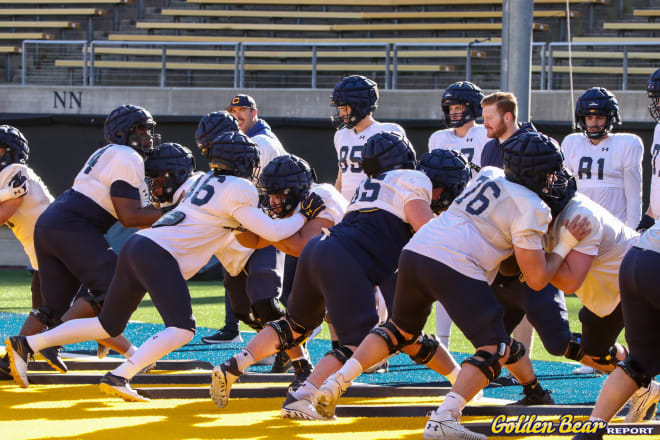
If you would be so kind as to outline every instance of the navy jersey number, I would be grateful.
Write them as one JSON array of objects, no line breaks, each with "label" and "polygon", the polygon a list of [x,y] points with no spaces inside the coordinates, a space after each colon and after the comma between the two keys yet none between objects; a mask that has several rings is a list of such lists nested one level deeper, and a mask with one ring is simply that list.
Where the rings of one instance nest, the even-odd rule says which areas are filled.
[{"label": "navy jersey number", "polygon": [[374,177],[367,177],[363,182],[356,190],[351,200],[351,204],[357,201],[364,202],[374,202],[378,197],[381,187],[379,183],[373,180],[382,180],[386,177],[384,173]]},{"label": "navy jersey number", "polygon": [[98,161],[101,155],[106,151],[109,146],[107,146],[103,148],[94,153],[93,155],[88,161],[84,170],[84,174],[89,174]]},{"label": "navy jersey number", "polygon": [[461,152],[468,160],[468,162],[472,162],[472,161],[474,154],[474,148],[463,148],[462,147]]},{"label": "navy jersey number", "polygon": [[[358,173],[362,171],[359,162],[364,145],[358,145],[350,147],[344,146],[340,147],[339,166],[342,172],[343,173],[347,171],[349,167],[349,160],[350,162],[350,171],[354,173]],[[349,147],[351,152],[349,154]]]},{"label": "navy jersey number", "polygon": [[660,144],[655,144],[652,148],[652,175],[656,177],[656,175],[660,177],[660,171],[656,166],[656,159],[657,159],[660,152]]},{"label": "navy jersey number", "polygon": [[462,203],[468,196],[477,192],[476,196],[470,200],[470,201],[466,206],[466,212],[473,215],[478,215],[488,208],[490,201],[485,192],[490,189],[490,194],[495,199],[499,198],[501,191],[495,182],[491,181],[485,176],[480,176],[477,180],[478,184],[474,188],[454,201],[458,204]]},{"label": "navy jersey number", "polygon": [[197,206],[201,206],[207,203],[213,197],[214,193],[214,187],[208,182],[212,179],[216,179],[219,183],[223,183],[226,179],[226,177],[222,175],[218,175],[210,174],[202,183],[202,179],[198,179],[197,181],[185,198],[191,198],[191,203]]},{"label": "navy jersey number", "polygon": [[[579,165],[578,172],[579,179],[592,179],[592,174],[593,158],[585,156],[580,159]],[[596,161],[598,166],[597,171],[597,180],[603,180],[604,170],[604,165],[605,159],[601,158]]]}]

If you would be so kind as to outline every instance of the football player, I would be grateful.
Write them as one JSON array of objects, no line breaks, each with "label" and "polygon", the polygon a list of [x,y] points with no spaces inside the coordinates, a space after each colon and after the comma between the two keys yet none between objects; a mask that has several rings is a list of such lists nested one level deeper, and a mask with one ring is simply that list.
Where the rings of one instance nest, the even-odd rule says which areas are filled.
[{"label": "football player", "polygon": [[395,132],[382,132],[372,136],[362,151],[361,166],[369,177],[362,182],[341,222],[308,241],[300,256],[291,296],[288,302],[286,319],[271,323],[253,339],[243,351],[214,369],[212,380],[211,395],[217,406],[227,406],[231,386],[249,365],[282,347],[300,345],[323,319],[326,312],[338,335],[340,346],[329,351],[317,365],[311,375],[297,390],[289,392],[282,408],[282,416],[303,419],[322,419],[313,406],[318,387],[329,374],[335,371],[351,357],[354,349],[379,321],[372,288],[396,270],[398,255],[411,235],[411,229],[416,230],[434,216],[430,206],[433,189],[429,177],[415,169],[414,151],[406,138]]},{"label": "football player", "polygon": [[[12,336],[6,341],[10,358],[11,371],[14,379],[27,385],[26,362],[28,353],[57,344],[78,342],[92,338],[103,338],[121,333],[132,314],[148,291],[167,327],[149,339],[124,363],[101,379],[100,387],[106,393],[118,396],[128,401],[143,401],[148,400],[130,387],[130,379],[146,366],[191,340],[195,331],[195,322],[186,280],[196,273],[212,255],[231,243],[230,235],[245,228],[256,230],[273,241],[278,241],[294,233],[303,226],[306,218],[312,218],[323,210],[323,202],[313,193],[307,194],[303,203],[307,209],[286,219],[272,220],[258,208],[258,193],[251,181],[259,164],[257,145],[243,134],[230,132],[217,137],[213,143],[210,158],[211,171],[201,176],[192,176],[195,182],[184,183],[188,189],[185,197],[176,208],[160,218],[151,228],[142,230],[132,236],[123,247],[119,255],[116,274],[112,281],[100,315],[94,318],[69,321],[50,331],[30,337]],[[225,267],[229,261],[221,260]]]},{"label": "football player", "polygon": [[467,81],[462,81],[450,85],[445,91],[442,97],[442,108],[448,128],[436,131],[430,137],[428,143],[429,152],[437,148],[452,149],[458,149],[472,163],[480,167],[482,149],[489,140],[484,126],[476,123],[476,119],[482,116],[481,100],[485,97],[482,91],[477,85]]},{"label": "football player", "polygon": [[430,337],[421,334],[433,302],[440,300],[452,319],[476,348],[476,353],[464,361],[451,390],[440,407],[432,414],[424,430],[424,439],[464,438],[486,439],[485,435],[473,433],[460,425],[459,419],[465,404],[498,375],[511,354],[521,353],[520,343],[512,342],[502,320],[502,307],[495,298],[489,286],[496,274],[500,262],[515,252],[522,271],[531,287],[539,290],[549,282],[566,255],[588,229],[588,222],[577,217],[562,232],[561,241],[549,255],[544,252],[542,240],[551,219],[550,208],[540,199],[562,166],[562,155],[555,141],[531,131],[510,139],[504,145],[504,171],[493,167],[484,167],[446,212],[424,225],[404,248],[399,261],[399,275],[392,318],[385,324],[373,330],[342,368],[324,382],[317,395],[317,411],[327,416],[334,414],[337,399],[366,367],[400,350],[412,355],[433,368],[442,367],[447,351]]},{"label": "football player", "polygon": [[[657,288],[660,279],[657,268],[660,263],[660,223],[656,222],[651,228],[647,230],[627,253],[620,266],[619,278],[625,335],[630,352],[625,360],[616,364],[616,368],[609,376],[603,385],[589,420],[608,422],[615,416],[626,402],[631,398],[630,408],[624,422],[637,422],[643,419],[645,415],[655,416],[657,403],[660,398],[660,387],[653,379],[660,371],[660,358],[658,354],[658,318],[657,313],[660,308],[658,301]],[[573,440],[600,440],[607,431],[605,426],[593,433],[574,435]]]},{"label": "football player", "polygon": [[641,221],[642,197],[642,157],[644,148],[641,139],[636,135],[629,133],[612,133],[614,126],[622,124],[617,99],[611,92],[603,88],[593,87],[581,95],[576,104],[575,117],[577,125],[581,132],[567,135],[562,142],[562,149],[566,158],[566,166],[576,178],[578,190],[608,210],[629,227],[636,228]]},{"label": "football player", "polygon": [[656,122],[651,150],[652,160],[651,164],[652,168],[650,200],[649,208],[639,225],[638,229],[644,230],[653,225],[656,218],[660,216],[660,159],[658,156],[660,152],[660,69],[657,69],[650,77],[647,84],[647,93],[649,100],[649,104],[648,108],[651,116]]},{"label": "football player", "polygon": [[[232,237],[232,244],[224,249],[226,256],[215,255],[218,259],[229,261],[230,267],[224,267],[225,272],[224,283],[226,295],[225,308],[225,327],[214,334],[202,338],[203,343],[216,344],[231,341],[237,342],[241,341],[238,325],[239,319],[257,331],[263,328],[263,323],[281,318],[283,312],[279,304],[284,266],[284,254],[271,246],[255,250],[243,246]],[[228,109],[238,117],[223,111],[211,113],[201,119],[195,134],[197,144],[202,152],[208,149],[212,140],[223,132],[246,130],[255,136],[248,135],[257,146],[260,156],[260,167],[265,167],[271,160],[286,152],[270,129],[265,121],[257,118],[256,104],[252,98],[246,95],[237,95]],[[283,352],[275,358],[271,372],[276,373],[286,372],[293,366],[289,355]],[[306,359],[302,351],[294,350],[294,358]],[[255,172],[255,180],[259,176],[261,169]]]}]

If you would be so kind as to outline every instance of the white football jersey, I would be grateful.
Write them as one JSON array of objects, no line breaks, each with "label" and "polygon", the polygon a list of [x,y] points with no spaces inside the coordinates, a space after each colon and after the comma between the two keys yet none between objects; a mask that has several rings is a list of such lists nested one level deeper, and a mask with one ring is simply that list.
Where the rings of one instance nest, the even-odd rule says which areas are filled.
[{"label": "white football jersey", "polygon": [[399,169],[386,172],[376,177],[370,177],[363,180],[355,193],[348,208],[347,212],[377,208],[387,211],[403,220],[405,223],[409,223],[404,208],[408,201],[419,199],[423,200],[430,205],[432,194],[432,185],[430,179],[421,171],[405,169]]},{"label": "white football jersey", "polygon": [[[97,150],[92,154],[76,177],[72,188],[88,197],[104,209],[114,217],[118,218],[111,199],[110,189],[113,182],[120,180],[139,190],[144,185],[145,175],[143,158],[132,147],[114,144],[110,144]],[[141,198],[141,204],[145,201]]]},{"label": "white football jersey", "polygon": [[660,124],[656,124],[651,148],[652,162],[651,190],[650,195],[650,205],[653,216],[657,219],[660,215],[660,159],[659,155],[660,151]]},{"label": "white football jersey", "polygon": [[318,214],[318,218],[323,218],[337,224],[341,221],[348,207],[348,202],[336,189],[333,185],[325,183],[320,184],[312,184],[310,191],[315,193],[323,199],[326,208]]},{"label": "white football jersey", "polygon": [[459,151],[471,162],[480,166],[481,153],[485,144],[491,139],[486,136],[487,131],[483,125],[476,124],[469,129],[467,134],[463,137],[458,137],[454,128],[435,131],[430,137],[428,143],[429,152],[439,148],[446,149],[454,149]]},{"label": "white football jersey", "polygon": [[8,219],[7,224],[21,243],[29,259],[31,266],[38,271],[38,266],[34,246],[33,236],[35,223],[40,215],[48,206],[53,201],[53,197],[38,175],[30,168],[22,164],[10,164],[0,171],[0,189],[10,187],[13,179],[26,176],[28,180],[27,193],[23,196],[23,200],[21,204],[12,216]]},{"label": "white football jersey", "polygon": [[362,154],[362,150],[366,144],[367,140],[376,133],[394,131],[406,136],[405,131],[399,124],[393,123],[385,123],[374,121],[372,124],[360,133],[356,133],[353,128],[344,128],[337,131],[334,137],[334,143],[337,153],[339,167],[342,173],[341,181],[342,185],[341,192],[346,199],[350,201],[360,183],[366,176],[359,164]]},{"label": "white football jersey", "polygon": [[[232,216],[238,208],[253,207],[257,210],[258,194],[253,184],[245,179],[232,176],[215,175],[211,170],[200,177],[196,177],[195,182],[177,208],[163,216],[150,228],[137,232],[151,239],[177,259],[183,278],[188,279],[198,272],[210,259],[213,254],[219,257],[222,265],[227,269],[232,266],[232,255],[219,252],[235,242],[234,231],[239,229],[242,225]],[[276,221],[280,225],[282,234],[293,234],[292,226],[301,227],[300,218],[291,218],[279,220],[272,220],[258,210],[264,221]],[[239,272],[229,273],[236,276]]]},{"label": "white football jersey", "polygon": [[656,221],[653,226],[643,233],[639,238],[634,244],[634,246],[641,249],[645,249],[660,253],[660,222]]},{"label": "white football jersey", "polygon": [[616,133],[610,134],[597,145],[593,145],[586,136],[580,133],[575,133],[565,137],[562,143],[562,149],[565,155],[565,164],[576,177],[578,190],[608,210],[629,227],[636,228],[641,219],[642,199],[642,165],[643,145],[641,139],[637,135],[625,133]]},{"label": "white football jersey", "polygon": [[265,135],[257,135],[251,138],[251,140],[256,143],[259,150],[260,160],[260,166],[259,175],[261,170],[276,157],[288,154],[287,152],[278,139]]},{"label": "white football jersey", "polygon": [[620,302],[619,283],[619,268],[625,255],[639,235],[636,231],[626,226],[607,210],[584,195],[578,192],[567,204],[553,223],[545,239],[546,243],[546,250],[549,252],[556,246],[560,228],[565,221],[569,221],[578,215],[589,218],[592,230],[589,234],[574,247],[573,251],[588,255],[595,256],[590,270],[580,288],[575,292],[582,304],[598,316],[603,317],[611,314]]},{"label": "white football jersey", "polygon": [[551,217],[550,209],[534,192],[505,178],[503,170],[493,167],[484,167],[463,192],[444,213],[433,219],[420,228],[404,248],[441,262],[468,277],[491,284],[496,276],[500,263],[513,253],[513,246],[531,250],[543,250],[542,236],[546,233]]}]

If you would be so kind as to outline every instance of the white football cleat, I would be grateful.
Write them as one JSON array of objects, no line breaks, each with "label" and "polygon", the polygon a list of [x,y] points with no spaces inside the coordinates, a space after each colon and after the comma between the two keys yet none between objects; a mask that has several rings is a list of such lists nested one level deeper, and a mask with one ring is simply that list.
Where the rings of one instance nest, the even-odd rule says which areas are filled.
[{"label": "white football cleat", "polygon": [[305,396],[305,398],[297,399],[292,393],[288,392],[286,399],[281,409],[281,416],[284,418],[288,418],[302,420],[329,420],[317,412],[312,401],[307,399],[311,398],[313,401],[313,396]]},{"label": "white football cleat", "polygon": [[350,386],[352,382],[345,381],[344,376],[340,373],[334,373],[325,380],[316,395],[316,411],[324,417],[328,419],[334,417],[337,403],[339,398],[346,390]]},{"label": "white football cleat", "polygon": [[579,374],[583,375],[588,374],[598,374],[594,368],[586,365],[582,365],[578,367],[574,369],[573,368],[572,374]]},{"label": "white football cleat", "polygon": [[[653,380],[648,387],[641,388],[636,391],[630,399],[629,404],[629,410],[624,420],[624,423],[635,423],[651,419],[655,414],[658,402],[660,399],[660,384]],[[645,417],[650,408],[654,408],[651,412],[650,418],[646,419]]]},{"label": "white football cleat", "polygon": [[211,375],[212,382],[209,390],[210,396],[213,401],[219,408],[223,408],[227,406],[231,387],[233,384],[242,374],[238,369],[234,358],[230,358],[229,364],[225,363],[219,365],[214,368]]},{"label": "white football cleat", "polygon": [[431,415],[425,427],[423,435],[423,439],[428,440],[488,440],[487,436],[482,434],[476,433],[469,430],[460,424],[460,414],[454,411],[449,410],[440,412],[436,409]]}]

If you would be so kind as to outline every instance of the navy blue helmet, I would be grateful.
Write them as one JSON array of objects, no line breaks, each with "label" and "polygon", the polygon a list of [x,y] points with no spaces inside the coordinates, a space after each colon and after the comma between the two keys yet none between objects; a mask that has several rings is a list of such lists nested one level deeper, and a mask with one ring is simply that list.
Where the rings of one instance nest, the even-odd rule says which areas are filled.
[{"label": "navy blue helmet", "polygon": [[[149,155],[145,161],[145,176],[151,179],[151,200],[158,203],[168,202],[172,202],[172,197],[177,190],[192,174],[195,169],[195,163],[193,155],[189,149],[177,143],[162,143],[153,153]],[[162,189],[162,192],[157,190]]]},{"label": "navy blue helmet", "polygon": [[209,157],[209,166],[218,174],[226,174],[253,180],[259,171],[259,151],[256,144],[247,136],[240,132],[226,132],[221,134],[213,140]]},{"label": "navy blue helmet", "polygon": [[0,157],[0,171],[8,165],[16,163],[26,164],[29,156],[29,148],[27,140],[21,132],[15,127],[8,125],[0,125],[0,147],[5,149],[4,153]]},{"label": "navy blue helmet", "polygon": [[549,185],[549,192],[541,197],[551,209],[553,217],[556,217],[577,192],[577,184],[575,178],[568,169],[562,168],[556,175],[555,181]]},{"label": "navy blue helmet", "polygon": [[660,68],[654,72],[650,75],[647,85],[647,94],[650,100],[649,107],[649,111],[651,115],[656,121],[656,122],[660,123]]},{"label": "navy blue helmet", "polygon": [[[160,137],[154,133],[156,123],[149,111],[139,106],[127,104],[118,107],[111,111],[104,123],[104,135],[106,142],[111,143],[130,146],[143,156],[147,155],[154,151],[154,146],[160,143]],[[149,132],[141,135],[135,132],[137,128],[145,128]]]},{"label": "navy blue helmet", "polygon": [[[576,104],[575,117],[578,127],[588,138],[595,139],[600,139],[613,129],[614,124],[622,124],[618,103],[615,96],[605,88],[593,87],[580,96]],[[603,129],[597,132],[589,132],[587,128],[585,118],[587,116],[607,116],[607,121]]]},{"label": "navy blue helmet", "polygon": [[[379,97],[379,93],[377,85],[374,81],[366,77],[359,75],[351,75],[343,79],[335,85],[332,95],[332,106],[334,106],[337,113],[332,117],[332,121],[335,128],[340,129],[345,127],[352,128],[369,114],[375,111]],[[349,106],[351,110],[348,123],[339,116],[338,106]]]},{"label": "navy blue helmet", "polygon": [[524,186],[533,191],[542,198],[549,196],[551,191],[550,186],[553,182],[551,176],[563,169],[563,155],[556,141],[545,135],[534,131],[522,133],[508,139],[502,144],[504,172],[507,179]]},{"label": "navy blue helmet", "polygon": [[208,114],[201,118],[195,133],[195,138],[196,144],[204,156],[208,158],[212,141],[222,133],[230,131],[235,132],[240,131],[238,120],[229,113],[225,111],[216,111]]},{"label": "navy blue helmet", "polygon": [[[472,83],[467,81],[453,83],[447,88],[442,97],[442,107],[447,125],[452,128],[463,126],[464,124],[481,116],[482,112],[481,101],[484,97],[484,93],[479,87]],[[460,120],[452,120],[450,116],[449,106],[459,104],[465,106]]]},{"label": "navy blue helmet", "polygon": [[[273,218],[285,218],[293,211],[316,180],[316,173],[305,160],[294,155],[282,155],[271,160],[263,169],[258,181],[260,196],[259,206]],[[275,197],[271,199],[271,195],[280,197],[280,201]]]},{"label": "navy blue helmet", "polygon": [[419,161],[417,169],[425,173],[431,181],[433,189],[442,188],[443,192],[437,199],[433,199],[431,203],[431,207],[434,212],[438,213],[447,208],[456,197],[463,191],[471,177],[471,169],[468,160],[458,151],[451,149],[435,149],[422,155]]},{"label": "navy blue helmet", "polygon": [[374,177],[384,172],[395,169],[416,169],[416,158],[414,149],[407,138],[399,133],[395,132],[381,132],[371,136],[362,151],[362,157],[359,164],[368,177]]}]

